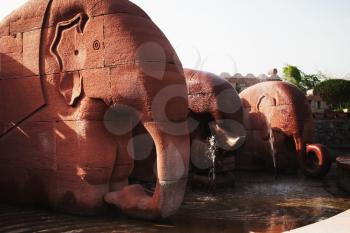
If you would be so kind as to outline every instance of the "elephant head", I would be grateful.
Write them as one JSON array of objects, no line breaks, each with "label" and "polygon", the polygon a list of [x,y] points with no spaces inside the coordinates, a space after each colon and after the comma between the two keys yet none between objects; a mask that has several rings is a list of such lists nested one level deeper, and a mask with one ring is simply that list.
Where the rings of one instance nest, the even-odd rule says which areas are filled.
[{"label": "elephant head", "polygon": [[[230,156],[225,156],[226,152],[233,151],[240,147],[244,143],[246,134],[242,124],[242,107],[240,99],[235,89],[225,80],[212,73],[194,70],[185,69],[185,75],[189,104],[189,108],[190,116],[188,120],[191,140],[191,161],[194,169],[198,172],[206,172],[213,165],[208,156],[210,144],[208,138],[214,136],[216,145],[220,151],[216,165],[219,171],[228,171],[234,169],[234,157]],[[148,183],[154,179],[153,165],[156,157],[153,151],[153,145],[147,137],[143,137],[143,144],[135,153],[139,159],[136,161],[132,176],[135,180]],[[139,135],[143,135],[144,129],[140,125],[137,129]],[[149,156],[144,157],[144,151],[148,151]]]},{"label": "elephant head", "polygon": [[237,164],[238,168],[256,168],[262,165],[270,168],[274,167],[279,170],[294,170],[299,166],[307,175],[315,177],[326,175],[330,167],[330,160],[325,146],[310,144],[314,142],[314,129],[313,120],[309,104],[304,94],[297,88],[289,84],[279,81],[273,81],[260,83],[246,89],[239,94],[243,104],[243,123],[247,131],[247,143],[238,151]]},{"label": "elephant head", "polygon": [[207,138],[213,135],[215,138],[217,147],[223,151],[233,151],[243,145],[246,136],[245,131],[241,123],[242,115],[242,107],[240,99],[235,89],[224,79],[214,74],[195,70],[185,69],[185,74],[188,91],[189,103],[189,107],[192,119],[194,123],[190,124],[191,136],[191,161],[198,169],[206,169],[211,164],[206,155],[209,147]]},{"label": "elephant head", "polygon": [[[0,34],[2,43],[0,51],[10,57],[22,70],[12,69],[2,73],[1,81],[4,86],[14,87],[14,94],[8,94],[0,99],[10,110],[16,102],[23,106],[20,110],[2,114],[1,125],[13,122],[10,126],[2,130],[0,145],[4,152],[0,155],[5,164],[16,164],[12,170],[8,169],[6,174],[14,174],[26,168],[31,176],[33,172],[43,172],[37,178],[50,205],[56,208],[81,213],[98,211],[107,203],[115,205],[128,215],[148,219],[168,217],[178,209],[183,198],[187,180],[189,157],[189,142],[187,118],[188,110],[187,89],[181,64],[173,48],[162,32],[140,8],[126,0],[93,0],[89,1],[75,0],[30,0],[1,23]],[[128,178],[133,168],[133,149],[138,147],[133,137],[134,128],[138,124],[142,125],[155,144],[157,165],[157,182],[153,195],[148,195],[140,185],[128,185]],[[9,178],[20,191],[25,182],[29,188],[32,180]],[[19,144],[23,145],[24,150],[16,150]],[[22,87],[29,91],[21,92]],[[51,135],[46,138],[39,135]],[[1,168],[0,174],[6,170]]]}]

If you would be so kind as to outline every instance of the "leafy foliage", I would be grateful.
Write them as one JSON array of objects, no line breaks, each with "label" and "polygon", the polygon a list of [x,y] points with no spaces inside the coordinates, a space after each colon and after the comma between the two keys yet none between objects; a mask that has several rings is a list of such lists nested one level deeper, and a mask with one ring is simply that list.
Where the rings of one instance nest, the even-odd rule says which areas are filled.
[{"label": "leafy foliage", "polygon": [[243,90],[242,89],[241,86],[237,84],[235,88],[238,94],[239,93]]},{"label": "leafy foliage", "polygon": [[288,82],[298,87],[303,90],[303,88],[300,84],[300,83],[302,79],[302,73],[300,69],[299,71],[299,68],[295,66],[289,65],[288,65],[283,68],[284,79]]},{"label": "leafy foliage", "polygon": [[311,74],[311,75],[304,74],[303,77],[302,81],[301,82],[301,86],[305,89],[303,90],[308,90],[313,89],[319,84],[321,83],[320,79],[318,75]]},{"label": "leafy foliage", "polygon": [[325,75],[321,73],[317,74],[306,74],[301,71],[298,67],[292,65],[288,65],[283,68],[284,78],[284,80],[296,86],[300,89],[305,92],[310,89],[314,89],[321,81],[319,80],[325,79]]},{"label": "leafy foliage", "polygon": [[337,79],[330,79],[322,82],[315,87],[315,93],[316,93],[321,96],[322,99],[329,104],[333,106],[333,108],[346,107],[350,106],[350,82],[349,80]]}]

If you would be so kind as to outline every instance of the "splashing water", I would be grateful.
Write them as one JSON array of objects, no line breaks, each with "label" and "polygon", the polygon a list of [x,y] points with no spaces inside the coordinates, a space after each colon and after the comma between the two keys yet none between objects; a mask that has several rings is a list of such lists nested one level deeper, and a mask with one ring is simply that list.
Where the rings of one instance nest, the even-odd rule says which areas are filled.
[{"label": "splashing water", "polygon": [[268,123],[269,139],[270,146],[272,158],[273,160],[273,164],[276,174],[277,172],[277,168],[276,153],[276,149],[274,145],[275,144],[275,140],[272,127],[271,126],[271,111],[269,114]]},{"label": "splashing water", "polygon": [[210,186],[214,186],[214,183],[216,178],[215,165],[217,149],[217,143],[216,139],[214,135],[213,135],[208,138],[209,144],[208,153],[207,155],[209,159],[212,163],[211,167],[209,171],[208,178],[209,176],[209,183],[212,185]]},{"label": "splashing water", "polygon": [[276,170],[277,168],[276,154],[276,150],[274,146],[274,142],[275,140],[273,135],[273,131],[270,126],[269,133],[269,139],[271,150],[271,152],[273,160],[273,165]]}]

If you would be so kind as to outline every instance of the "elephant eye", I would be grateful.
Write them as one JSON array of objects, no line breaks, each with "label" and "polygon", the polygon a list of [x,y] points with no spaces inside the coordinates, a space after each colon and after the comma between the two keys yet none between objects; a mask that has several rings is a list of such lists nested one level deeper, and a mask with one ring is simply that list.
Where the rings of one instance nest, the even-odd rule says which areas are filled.
[{"label": "elephant eye", "polygon": [[100,42],[97,40],[96,39],[93,43],[93,49],[95,50],[99,50],[100,48]]}]

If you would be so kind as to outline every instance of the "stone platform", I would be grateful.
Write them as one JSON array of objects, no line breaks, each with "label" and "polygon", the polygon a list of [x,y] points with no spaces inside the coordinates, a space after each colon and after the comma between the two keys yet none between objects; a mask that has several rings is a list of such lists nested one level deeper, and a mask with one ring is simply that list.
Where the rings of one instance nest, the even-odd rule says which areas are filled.
[{"label": "stone platform", "polygon": [[338,184],[340,188],[350,193],[350,156],[342,156],[337,158],[338,176]]}]

